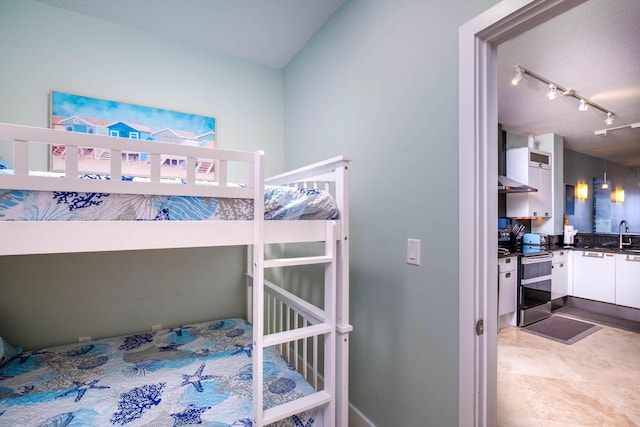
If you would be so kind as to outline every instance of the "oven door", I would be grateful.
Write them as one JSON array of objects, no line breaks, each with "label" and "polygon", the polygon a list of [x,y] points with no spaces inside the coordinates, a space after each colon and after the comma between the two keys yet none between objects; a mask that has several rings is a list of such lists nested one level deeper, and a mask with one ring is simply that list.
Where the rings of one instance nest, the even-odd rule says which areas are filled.
[{"label": "oven door", "polygon": [[518,315],[518,322],[519,326],[525,326],[543,319],[550,316],[551,312],[551,282],[552,260],[551,254],[545,254],[536,256],[520,257],[520,265],[518,278],[519,282],[518,290],[519,290],[518,302],[519,306]]}]

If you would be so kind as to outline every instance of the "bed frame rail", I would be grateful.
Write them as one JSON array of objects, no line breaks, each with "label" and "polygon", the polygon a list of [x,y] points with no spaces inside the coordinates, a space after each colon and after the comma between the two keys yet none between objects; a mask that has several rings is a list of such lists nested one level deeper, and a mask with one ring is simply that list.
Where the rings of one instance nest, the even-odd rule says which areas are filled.
[{"label": "bed frame rail", "polygon": [[[9,141],[13,146],[13,175],[0,175],[0,188],[24,190],[57,191],[103,192],[117,193],[252,198],[254,177],[257,162],[256,153],[147,141],[26,126],[0,123],[0,141]],[[37,145],[64,146],[64,180],[48,176],[37,176],[37,171],[31,170],[29,158],[30,148]],[[110,158],[108,170],[102,174],[111,176],[110,181],[102,180],[79,179],[79,173],[84,173],[78,167],[79,151],[87,148],[103,151],[110,150]],[[147,153],[150,170],[147,182],[122,180],[122,154],[131,153]],[[183,158],[186,166],[180,179],[163,179],[161,164],[167,158]],[[228,164],[233,162],[243,165],[237,169],[247,168],[248,177],[244,187],[228,184]],[[203,180],[196,175],[196,165],[199,159],[206,159],[216,162],[215,174],[208,180],[208,185],[201,185]]]}]

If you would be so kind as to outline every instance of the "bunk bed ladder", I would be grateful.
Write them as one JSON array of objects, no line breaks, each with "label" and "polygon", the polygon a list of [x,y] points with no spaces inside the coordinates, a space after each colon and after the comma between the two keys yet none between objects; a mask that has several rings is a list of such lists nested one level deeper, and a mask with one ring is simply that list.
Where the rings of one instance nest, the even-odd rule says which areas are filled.
[{"label": "bunk bed ladder", "polygon": [[[324,426],[334,425],[336,404],[336,370],[336,329],[337,225],[335,221],[326,221],[324,254],[316,256],[270,259],[264,259],[264,247],[258,251],[254,250],[254,256],[262,256],[262,269],[256,270],[260,262],[253,261],[254,275],[253,280],[254,370],[254,425],[260,427],[314,408],[323,407]],[[315,344],[313,348],[317,353],[317,337],[324,336],[324,362],[323,389],[302,398],[267,409],[263,409],[263,371],[255,368],[263,362],[261,355],[264,348],[272,346],[279,348],[281,353],[293,353],[293,358],[302,359],[303,371],[306,371],[307,353],[305,344],[303,355],[299,354],[297,342],[313,338]],[[264,269],[324,264],[324,309],[322,310],[274,284],[264,281]],[[271,295],[277,295],[280,300],[290,303],[303,313],[304,325],[298,325],[296,319],[292,328],[274,332],[269,328],[265,333],[264,314],[258,309],[264,306],[264,296],[265,290]],[[318,389],[317,359],[314,353],[313,386]],[[306,372],[302,375],[307,377]]]}]

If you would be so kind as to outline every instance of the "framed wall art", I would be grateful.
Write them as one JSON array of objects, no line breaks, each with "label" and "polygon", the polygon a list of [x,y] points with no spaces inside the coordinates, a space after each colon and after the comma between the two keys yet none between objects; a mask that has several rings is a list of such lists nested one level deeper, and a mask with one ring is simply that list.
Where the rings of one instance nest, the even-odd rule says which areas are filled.
[{"label": "framed wall art", "polygon": [[565,184],[565,214],[570,215],[574,215],[575,211],[575,185]]},{"label": "framed wall art", "polygon": [[[190,145],[214,148],[216,144],[216,122],[215,118],[126,103],[52,91],[50,95],[50,127],[63,131],[78,132],[141,140]],[[108,173],[111,154],[108,150],[95,150],[91,148],[79,148],[78,159],[78,170],[84,173]],[[122,151],[122,174],[134,176],[148,176],[150,168],[149,163],[149,156],[145,153]],[[166,156],[161,159],[161,173],[163,177],[186,177],[186,159],[182,157]],[[55,171],[63,171],[66,146],[51,146],[50,151],[50,170]],[[197,159],[196,166],[197,176],[203,179],[212,179],[215,171],[215,163],[209,159]]]}]

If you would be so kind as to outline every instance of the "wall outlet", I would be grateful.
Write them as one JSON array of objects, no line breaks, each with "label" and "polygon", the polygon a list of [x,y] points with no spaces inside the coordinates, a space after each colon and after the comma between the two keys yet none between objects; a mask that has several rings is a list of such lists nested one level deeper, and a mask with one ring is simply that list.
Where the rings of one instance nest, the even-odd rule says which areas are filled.
[{"label": "wall outlet", "polygon": [[81,343],[87,342],[92,340],[93,339],[89,336],[84,336],[86,337],[80,337],[78,338],[78,342]]},{"label": "wall outlet", "polygon": [[151,328],[152,331],[157,331],[161,329],[162,329],[162,324],[154,324],[156,325],[152,325]]}]

